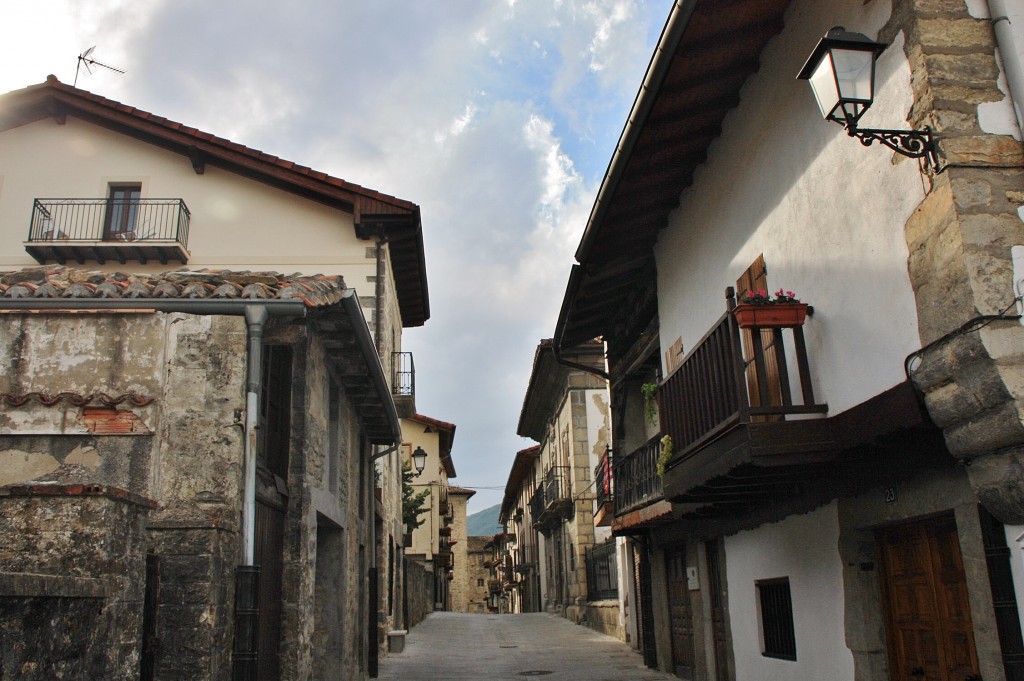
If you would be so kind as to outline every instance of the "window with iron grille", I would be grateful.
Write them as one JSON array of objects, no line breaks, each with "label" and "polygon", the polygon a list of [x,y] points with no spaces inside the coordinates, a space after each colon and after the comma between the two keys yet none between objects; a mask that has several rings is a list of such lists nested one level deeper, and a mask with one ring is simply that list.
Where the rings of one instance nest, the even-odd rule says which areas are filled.
[{"label": "window with iron grille", "polygon": [[618,576],[614,540],[605,543],[586,550],[588,600],[593,601],[614,599],[618,597]]},{"label": "window with iron grille", "polygon": [[788,577],[755,581],[757,589],[763,656],[793,661],[797,660],[790,585]]}]

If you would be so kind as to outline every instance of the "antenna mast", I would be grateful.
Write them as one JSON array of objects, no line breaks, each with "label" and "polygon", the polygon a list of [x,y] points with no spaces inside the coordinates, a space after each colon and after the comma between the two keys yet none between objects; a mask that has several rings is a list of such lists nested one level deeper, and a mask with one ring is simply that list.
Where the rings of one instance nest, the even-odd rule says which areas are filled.
[{"label": "antenna mast", "polygon": [[100,62],[90,57],[97,46],[93,45],[78,56],[77,60],[76,73],[73,86],[77,86],[77,81],[79,74],[83,67],[88,75],[92,75],[95,67],[101,67],[120,74],[125,74],[124,70]]}]

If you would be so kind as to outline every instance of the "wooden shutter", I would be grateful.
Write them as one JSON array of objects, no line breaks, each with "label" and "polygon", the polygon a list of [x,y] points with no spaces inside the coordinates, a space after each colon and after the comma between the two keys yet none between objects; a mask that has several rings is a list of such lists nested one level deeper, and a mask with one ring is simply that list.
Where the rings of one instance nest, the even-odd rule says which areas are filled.
[{"label": "wooden shutter", "polygon": [[[764,350],[766,375],[763,379],[767,382],[769,400],[767,404],[761,404],[760,383],[762,377],[758,376],[754,360],[753,331],[749,329],[741,329],[743,352],[750,406],[781,406],[782,402],[778,364],[775,358],[774,348],[775,336],[772,329],[764,329],[760,331]],[[768,291],[767,276],[767,268],[762,254],[757,257],[753,263],[739,278],[736,285],[737,301],[741,301],[747,293],[762,290]],[[754,416],[753,421],[781,420],[783,416]]]}]

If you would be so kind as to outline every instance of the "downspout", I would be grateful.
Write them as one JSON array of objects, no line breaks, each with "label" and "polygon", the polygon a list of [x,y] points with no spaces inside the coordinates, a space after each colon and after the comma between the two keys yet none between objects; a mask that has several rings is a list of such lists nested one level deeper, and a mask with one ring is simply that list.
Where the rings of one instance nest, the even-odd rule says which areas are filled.
[{"label": "downspout", "polygon": [[[989,11],[996,39],[997,49],[1010,92],[1011,101],[1020,129],[1024,134],[1024,64],[1024,14],[1018,2],[1010,3],[1005,0],[988,0]],[[1011,4],[1015,5],[1013,11],[1009,8]]]},{"label": "downspout", "polygon": [[244,480],[243,529],[243,565],[254,566],[255,536],[255,517],[256,457],[262,366],[262,345],[263,333],[268,314],[267,309],[260,305],[246,305],[244,313],[248,331],[247,380],[244,458],[245,465]]}]

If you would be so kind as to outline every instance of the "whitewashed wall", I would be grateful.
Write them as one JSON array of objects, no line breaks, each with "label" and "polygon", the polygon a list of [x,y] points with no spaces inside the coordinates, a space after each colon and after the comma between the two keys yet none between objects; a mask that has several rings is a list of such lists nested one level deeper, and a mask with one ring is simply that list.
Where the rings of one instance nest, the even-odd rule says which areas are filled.
[{"label": "whitewashed wall", "polygon": [[[819,38],[835,24],[875,37],[892,10],[887,0],[866,2],[798,2],[787,13],[785,30],[771,41],[761,57],[761,70],[742,88],[740,106],[726,117],[722,135],[711,147],[708,161],[698,172],[656,245],[662,351],[681,336],[687,353],[725,310],[724,293],[760,254],[764,253],[770,289],[788,288],[816,310],[805,326],[816,394],[835,414],[903,381],[903,358],[919,346],[914,298],[908,274],[903,225],[925,195],[916,162],[905,158],[894,162],[892,153],[877,145],[867,148],[847,136],[840,126],[822,120],[808,84],[794,78]],[[911,103],[910,72],[902,50],[902,34],[878,61],[878,100],[862,121],[865,127],[905,128]]]},{"label": "whitewashed wall", "polygon": [[[842,565],[837,548],[839,536],[837,506],[834,502],[809,514],[792,516],[780,522],[725,538],[724,543],[730,620],[737,681],[832,681],[854,678],[853,658],[845,643]],[[774,659],[762,656],[759,632],[759,617],[755,581],[788,576],[791,590],[797,657],[796,661]]]},{"label": "whitewashed wall", "polygon": [[[190,269],[211,268],[333,274],[344,274],[347,284],[366,296],[375,293],[366,277],[376,275],[374,258],[367,258],[366,247],[373,243],[356,239],[351,215],[209,165],[202,176],[194,173],[188,158],[68,116],[65,126],[46,119],[0,133],[0,269],[9,270],[38,264],[24,252],[34,198],[106,198],[110,182],[142,182],[142,198],[183,198],[191,213],[189,241]],[[178,264],[168,266],[108,263],[107,268],[135,271],[176,268]]]}]

